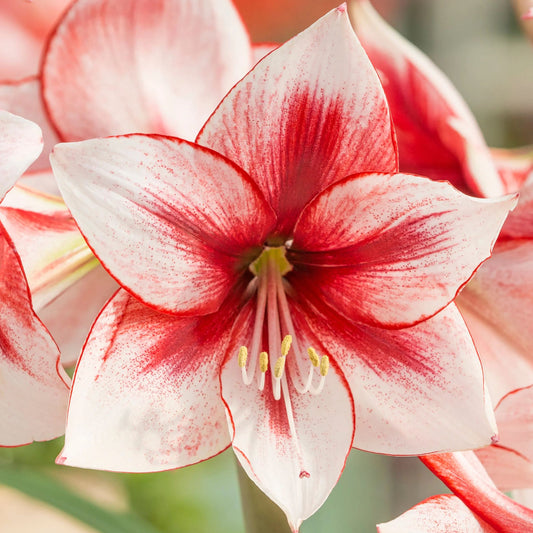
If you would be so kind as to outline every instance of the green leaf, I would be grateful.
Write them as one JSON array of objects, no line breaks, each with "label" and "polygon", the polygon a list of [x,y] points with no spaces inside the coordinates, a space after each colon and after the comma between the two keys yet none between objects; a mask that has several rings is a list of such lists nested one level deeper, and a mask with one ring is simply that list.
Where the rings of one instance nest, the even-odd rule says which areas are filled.
[{"label": "green leaf", "polygon": [[77,519],[87,525],[102,533],[159,533],[152,526],[139,517],[129,513],[118,513],[104,509],[72,492],[61,483],[44,474],[19,465],[0,465],[0,483],[16,489],[29,496],[54,507]]}]

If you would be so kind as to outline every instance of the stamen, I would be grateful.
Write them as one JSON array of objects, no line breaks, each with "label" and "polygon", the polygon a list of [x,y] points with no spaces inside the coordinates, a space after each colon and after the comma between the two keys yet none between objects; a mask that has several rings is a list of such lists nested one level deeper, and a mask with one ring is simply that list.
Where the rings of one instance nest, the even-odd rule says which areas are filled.
[{"label": "stamen", "polygon": [[238,353],[238,361],[239,367],[244,368],[246,365],[248,355],[248,351],[246,346],[241,346]]},{"label": "stamen", "polygon": [[281,344],[281,354],[284,358],[287,355],[290,349],[292,342],[292,336],[290,335],[285,335],[285,336]]},{"label": "stamen", "polygon": [[317,353],[314,348],[310,347],[309,347],[307,351],[311,362],[314,367],[318,367],[320,362],[320,359]]},{"label": "stamen", "polygon": [[265,374],[268,368],[268,362],[269,364],[268,357],[268,353],[264,351],[260,353],[259,357],[260,369],[261,373],[259,379],[259,390],[262,391],[264,390],[265,382]]},{"label": "stamen", "polygon": [[281,379],[284,370],[286,358],[285,356],[280,356],[277,360],[275,364],[274,371],[274,377],[277,379]]},{"label": "stamen", "polygon": [[326,376],[329,370],[329,356],[325,355],[321,357],[320,362],[320,373],[322,377]]},{"label": "stamen", "polygon": [[260,369],[263,374],[267,371],[269,358],[268,357],[268,353],[264,351],[260,353]]}]

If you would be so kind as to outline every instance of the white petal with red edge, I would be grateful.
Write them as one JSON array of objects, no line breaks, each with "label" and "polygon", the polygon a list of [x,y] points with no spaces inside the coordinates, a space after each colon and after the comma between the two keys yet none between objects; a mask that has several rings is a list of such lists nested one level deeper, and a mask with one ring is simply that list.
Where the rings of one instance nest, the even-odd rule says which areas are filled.
[{"label": "white petal with red edge", "polygon": [[488,257],[507,214],[516,204],[516,198],[508,197],[498,200],[483,200],[466,196],[449,185],[410,175],[373,174],[352,177],[334,185],[320,195],[304,209],[295,228],[292,249],[288,257],[293,264],[316,265],[297,280],[298,285],[316,286],[316,291],[334,308],[353,320],[391,327],[413,324],[432,315],[450,303],[481,262]]},{"label": "white petal with red edge", "polygon": [[380,18],[368,0],[354,0],[350,5],[350,14],[355,30],[379,75],[386,93],[397,132],[401,171],[425,175],[433,179],[447,180],[463,190],[470,190],[482,196],[498,196],[504,194],[504,187],[494,166],[489,152],[475,119],[461,96],[442,72],[419,50],[397,33]]},{"label": "white petal with red edge", "polygon": [[[248,307],[241,316],[239,325],[232,333],[232,340],[221,376],[222,392],[233,431],[232,445],[241,464],[250,477],[268,497],[272,499],[286,514],[292,530],[297,531],[303,521],[311,515],[322,505],[339,478],[350,450],[354,427],[353,401],[345,380],[337,368],[330,367],[323,390],[319,395],[301,394],[295,390],[294,380],[298,381],[301,387],[307,375],[299,370],[294,350],[288,353],[280,400],[274,399],[272,380],[277,354],[274,349],[270,349],[270,368],[267,372],[264,390],[260,391],[255,380],[249,385],[245,384],[238,363],[237,353],[240,345],[250,345],[255,314]],[[298,332],[298,342],[307,347],[312,342],[303,319],[295,312],[291,314]],[[308,360],[305,365],[306,371],[310,366]],[[321,377],[315,376],[315,381]]]},{"label": "white petal with red edge", "polygon": [[17,82],[0,84],[0,108],[23,117],[39,125],[42,131],[42,138],[44,142],[44,147],[40,155],[30,168],[31,171],[37,171],[49,169],[49,154],[53,146],[58,142],[58,138],[49,120],[42,101],[41,92],[41,85],[38,78],[30,78]]},{"label": "white petal with red edge", "polygon": [[66,202],[89,243],[108,271],[124,286],[151,306],[171,312],[204,315],[217,309],[234,283],[239,271],[245,268],[241,255],[262,244],[274,223],[274,216],[258,189],[242,171],[214,152],[179,139],[135,135],[57,145],[51,158],[55,174]]},{"label": "white petal with red edge", "polygon": [[497,432],[489,397],[484,388],[482,368],[463,320],[453,304],[433,317],[415,326],[399,330],[390,330],[362,325],[355,325],[334,312],[320,300],[310,299],[307,307],[316,311],[306,313],[307,322],[328,353],[334,358],[350,385],[356,408],[356,430],[353,447],[373,452],[395,455],[418,455],[437,451],[470,449],[489,444]]},{"label": "white petal with red edge", "polygon": [[48,440],[62,435],[64,430],[64,421],[68,397],[68,378],[59,363],[59,352],[53,340],[33,311],[29,292],[20,262],[12,243],[0,225],[0,414],[0,446],[15,446],[29,443],[34,440]]},{"label": "white petal with red edge", "polygon": [[226,308],[223,313],[201,318],[179,318],[151,310],[121,289],[108,304],[94,325],[78,364],[74,379],[69,409],[64,451],[58,461],[69,465],[117,471],[143,472],[165,470],[188,465],[208,458],[220,452],[230,444],[225,413],[220,395],[219,369],[228,339],[227,323],[232,317]]},{"label": "white petal with red edge", "polygon": [[351,29],[345,8],[341,5],[306,30],[272,52],[233,88],[204,126],[197,139],[199,143],[213,148],[241,166],[257,183],[280,218],[279,231],[289,233],[302,207],[314,196],[330,184],[356,172],[376,171],[395,172],[397,167],[396,149],[386,100],[376,74]]},{"label": "white petal with red edge", "polygon": [[36,159],[41,152],[43,146],[41,129],[35,123],[18,116],[5,111],[0,111],[0,201],[15,183],[32,162]]},{"label": "white petal with red edge", "polygon": [[0,208],[0,220],[4,225],[15,243],[22,262],[31,292],[34,307],[38,311],[52,301],[86,274],[98,266],[98,262],[87,245],[68,209],[60,198],[46,195],[37,191],[16,186],[6,197]]},{"label": "white petal with red edge", "polygon": [[446,494],[432,497],[417,505],[390,522],[377,525],[378,533],[497,533],[495,529],[478,518],[458,497]]},{"label": "white petal with red edge", "polygon": [[213,109],[233,84],[249,70],[252,60],[248,36],[231,2],[227,0],[200,2],[192,0],[81,0],[74,3],[52,37],[44,59],[43,72],[44,97],[51,117],[63,140],[76,140],[134,132],[159,133],[181,136],[192,140]]}]

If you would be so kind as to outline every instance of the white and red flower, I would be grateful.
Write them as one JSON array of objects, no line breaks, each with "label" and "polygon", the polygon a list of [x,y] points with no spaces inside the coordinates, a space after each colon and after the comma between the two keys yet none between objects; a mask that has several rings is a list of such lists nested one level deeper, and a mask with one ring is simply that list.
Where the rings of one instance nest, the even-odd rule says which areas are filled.
[{"label": "white and red flower", "polygon": [[488,387],[495,402],[510,391],[533,384],[533,330],[530,326],[533,316],[533,276],[533,204],[533,154],[530,149],[526,151],[489,150],[474,118],[460,95],[443,73],[419,50],[399,35],[378,16],[368,0],[354,0],[349,4],[353,25],[381,79],[389,103],[394,124],[398,137],[400,171],[423,174],[435,180],[447,180],[468,194],[487,198],[520,190],[520,202],[504,228],[490,260],[483,265],[457,298],[456,302],[469,327],[486,371]]},{"label": "white and red flower", "polygon": [[[0,446],[17,446],[37,440],[47,440],[63,434],[68,394],[68,378],[59,363],[59,351],[50,335],[33,311],[32,302],[22,265],[12,241],[4,227],[0,225]],[[41,131],[37,125],[7,112],[0,110],[0,199],[41,152],[43,145]]]},{"label": "white and red flower", "polygon": [[60,461],[72,465],[113,470],[150,471],[180,467],[211,457],[231,444],[244,468],[261,489],[285,511],[294,530],[321,505],[340,476],[351,445],[382,453],[412,454],[477,447],[490,442],[495,430],[492,411],[485,395],[481,367],[466,327],[451,301],[489,251],[514,199],[482,200],[467,197],[448,185],[397,172],[397,152],[387,104],[378,78],[351,30],[344,5],[266,57],[231,90],[203,127],[195,143],[165,136],[136,134],[56,146],[51,161],[65,199],[96,256],[123,287],[106,306],[95,323],[77,368],[70,405],[65,447]]}]

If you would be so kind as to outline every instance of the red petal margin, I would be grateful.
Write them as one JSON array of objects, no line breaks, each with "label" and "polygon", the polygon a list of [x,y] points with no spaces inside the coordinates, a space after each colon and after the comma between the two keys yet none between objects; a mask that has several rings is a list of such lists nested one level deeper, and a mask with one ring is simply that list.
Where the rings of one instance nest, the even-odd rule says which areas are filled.
[{"label": "red petal margin", "polygon": [[123,290],[119,290],[103,310],[93,326],[76,369],[69,408],[64,450],[58,462],[75,466],[118,471],[141,472],[166,470],[181,467],[204,460],[224,450],[231,443],[220,390],[219,373],[232,325],[238,311],[239,291],[217,313],[202,317],[183,318],[157,312],[145,306]]},{"label": "red petal margin", "polygon": [[458,452],[449,454],[429,455],[420,457],[421,461],[455,493],[471,510],[501,533],[531,533],[533,529],[533,510],[519,504],[498,490],[492,482],[490,482],[478,460],[472,452]]},{"label": "red petal margin", "polygon": [[34,440],[48,440],[60,436],[64,430],[64,420],[68,396],[68,378],[59,363],[59,351],[53,340],[32,309],[30,295],[20,260],[10,239],[0,224],[0,440],[0,446],[15,446],[29,443]]},{"label": "red petal margin", "polygon": [[73,4],[51,38],[44,59],[42,73],[44,98],[51,118],[62,140],[76,140],[135,132],[157,133],[180,136],[192,140],[221,98],[252,66],[252,55],[249,39],[234,7],[229,0],[204,1],[192,0],[79,0]]},{"label": "red petal margin", "polygon": [[397,154],[387,103],[379,79],[351,29],[345,7],[332,11],[307,29],[268,55],[231,90],[200,132],[197,142],[223,154],[247,171],[260,188],[279,218],[278,232],[289,234],[300,211],[309,200],[329,185],[351,174],[370,171],[393,172],[397,171]]}]

